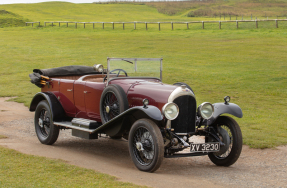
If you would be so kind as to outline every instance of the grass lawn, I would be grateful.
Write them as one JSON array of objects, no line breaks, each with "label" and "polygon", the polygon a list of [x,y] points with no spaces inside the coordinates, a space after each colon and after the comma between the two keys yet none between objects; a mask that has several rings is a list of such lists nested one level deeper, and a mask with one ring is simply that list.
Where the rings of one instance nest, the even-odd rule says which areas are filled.
[{"label": "grass lawn", "polygon": [[60,160],[49,159],[42,157],[35,157],[37,156],[23,154],[13,150],[0,147],[0,187],[142,187],[129,183],[121,182],[117,181],[115,177],[90,170],[82,168],[67,164]]}]

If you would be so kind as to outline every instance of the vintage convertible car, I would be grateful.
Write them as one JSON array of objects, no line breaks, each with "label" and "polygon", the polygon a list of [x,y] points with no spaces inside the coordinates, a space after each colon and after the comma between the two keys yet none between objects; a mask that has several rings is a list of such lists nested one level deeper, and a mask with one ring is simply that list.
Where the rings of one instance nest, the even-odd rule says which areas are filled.
[{"label": "vintage convertible car", "polygon": [[[42,88],[41,92],[37,93],[32,100],[29,111],[35,111],[35,128],[38,139],[41,143],[50,145],[56,142],[59,134],[59,130],[72,129],[73,136],[89,139],[97,139],[99,134],[105,134],[114,139],[128,139],[129,151],[132,159],[136,167],[140,170],[150,172],[157,170],[161,165],[163,158],[184,157],[207,155],[214,164],[221,166],[229,166],[235,163],[239,157],[242,149],[242,136],[240,128],[236,121],[230,117],[221,114],[230,114],[239,118],[243,116],[241,108],[237,105],[230,102],[230,96],[225,96],[224,102],[212,104],[207,102],[202,103],[197,108],[195,95],[191,87],[184,83],[179,82],[172,85],[162,83],[162,58],[107,58],[107,70],[99,64],[93,67],[81,66],[71,66],[40,70],[34,68],[34,73],[30,74],[31,82]],[[200,136],[204,139],[201,143],[191,141],[194,136]]]}]

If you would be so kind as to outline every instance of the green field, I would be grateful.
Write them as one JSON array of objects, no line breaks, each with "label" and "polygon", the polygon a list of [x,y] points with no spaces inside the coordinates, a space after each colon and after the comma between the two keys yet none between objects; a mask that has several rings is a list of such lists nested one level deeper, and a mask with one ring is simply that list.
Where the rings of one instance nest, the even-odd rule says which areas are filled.
[{"label": "green field", "polygon": [[[222,102],[225,95],[230,95],[233,102],[239,105],[243,109],[244,117],[240,119],[236,118],[242,128],[244,143],[255,148],[273,147],[287,143],[287,128],[285,118],[287,101],[286,97],[287,75],[286,54],[287,48],[287,27],[273,28],[263,27],[256,30],[254,26],[236,30],[234,25],[223,25],[220,31],[217,26],[206,25],[209,29],[202,30],[200,23],[187,30],[184,25],[178,25],[172,32],[170,25],[162,26],[162,30],[158,31],[157,25],[150,26],[147,32],[142,24],[135,31],[132,25],[127,25],[124,31],[119,25],[114,30],[108,25],[103,31],[100,26],[94,29],[90,26],[77,28],[64,26],[58,27],[5,27],[0,29],[0,69],[1,85],[0,96],[18,96],[15,101],[24,103],[28,106],[32,97],[39,89],[30,83],[28,75],[35,68],[49,68],[70,65],[92,65],[96,63],[106,64],[106,57],[163,57],[164,61],[163,81],[171,84],[179,81],[188,83],[193,89],[197,97],[198,104],[205,101],[214,102]],[[83,4],[57,3],[50,3],[7,5],[0,5],[0,10],[3,9],[21,16],[26,19],[37,21],[59,20],[64,21],[93,21],[97,20],[106,21],[124,21],[187,20],[196,18],[188,18],[181,15],[170,16],[158,13],[156,9],[146,5],[135,4]]]}]

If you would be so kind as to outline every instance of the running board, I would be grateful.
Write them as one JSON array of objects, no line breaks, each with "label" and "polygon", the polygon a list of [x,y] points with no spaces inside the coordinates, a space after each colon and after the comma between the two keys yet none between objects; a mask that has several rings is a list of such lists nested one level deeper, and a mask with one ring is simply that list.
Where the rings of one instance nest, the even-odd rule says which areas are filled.
[{"label": "running board", "polygon": [[78,130],[91,133],[95,132],[95,131],[101,124],[98,123],[98,122],[91,120],[80,118],[72,118],[74,119],[70,122],[68,121],[58,122],[54,122],[54,124],[60,126],[64,127]]}]

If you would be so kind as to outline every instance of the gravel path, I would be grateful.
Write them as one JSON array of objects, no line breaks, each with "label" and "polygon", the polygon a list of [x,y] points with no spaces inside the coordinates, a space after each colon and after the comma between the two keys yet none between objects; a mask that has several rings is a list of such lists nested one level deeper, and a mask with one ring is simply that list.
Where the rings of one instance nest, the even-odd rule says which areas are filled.
[{"label": "gravel path", "polygon": [[40,144],[35,133],[33,123],[33,117],[34,113],[29,112],[27,108],[20,104],[12,102],[4,102],[8,98],[0,98],[0,134],[9,137],[5,139],[0,139],[0,145],[17,150],[24,153],[31,154],[64,160],[71,164],[91,169],[116,176],[122,181],[128,181],[137,184],[145,185],[153,187],[189,187],[193,186],[210,187],[224,187],[228,186],[237,187],[287,187],[287,145],[273,149],[266,149],[262,150],[256,149],[251,149],[244,145],[242,153],[238,161],[232,167],[220,167],[216,166],[209,160],[207,156],[186,158],[164,159],[160,169],[154,173],[147,173],[138,171],[131,161],[128,150],[128,144],[126,140],[112,140],[105,136],[95,140],[88,140],[72,137],[71,130],[61,131],[58,141],[52,146],[48,146]]}]

